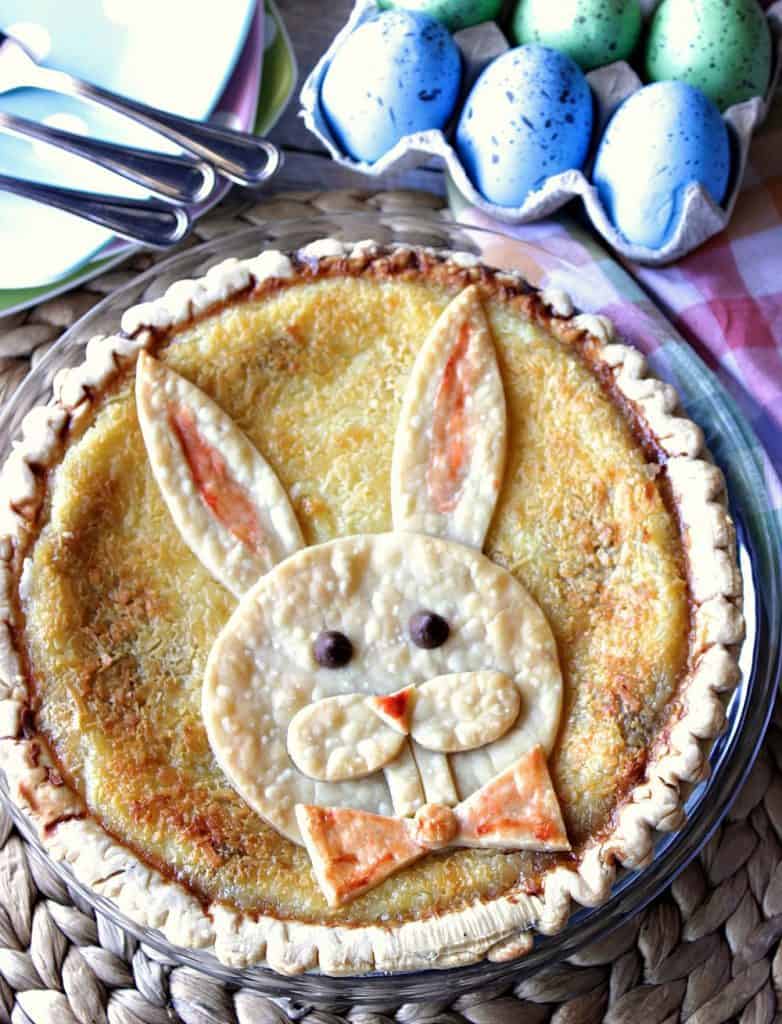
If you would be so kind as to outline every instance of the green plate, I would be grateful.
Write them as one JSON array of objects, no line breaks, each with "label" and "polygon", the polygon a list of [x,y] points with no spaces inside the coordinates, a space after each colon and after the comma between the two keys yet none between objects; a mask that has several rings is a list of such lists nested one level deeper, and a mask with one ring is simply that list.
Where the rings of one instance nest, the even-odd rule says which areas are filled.
[{"label": "green plate", "polygon": [[295,87],[298,76],[298,68],[292,44],[283,20],[275,3],[271,0],[265,0],[265,7],[267,15],[265,29],[265,50],[257,118],[254,131],[258,135],[267,135],[275,125],[286,108]]}]

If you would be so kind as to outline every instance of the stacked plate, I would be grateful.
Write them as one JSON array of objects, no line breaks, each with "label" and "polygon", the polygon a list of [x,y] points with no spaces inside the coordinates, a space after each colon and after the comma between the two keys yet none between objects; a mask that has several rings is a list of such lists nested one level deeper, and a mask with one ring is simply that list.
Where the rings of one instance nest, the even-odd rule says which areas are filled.
[{"label": "stacked plate", "polygon": [[[55,0],[4,0],[0,28],[25,43],[42,63],[70,72],[120,94],[178,114],[260,134],[267,134],[284,109],[296,81],[295,57],[274,0],[224,0],[217,13],[194,12],[189,0],[136,0],[80,0],[78,11]],[[0,193],[0,316],[28,306],[97,274],[126,256],[133,245],[105,229],[71,215],[9,194]],[[31,89],[19,89],[0,95],[0,110],[71,131],[123,144],[172,153],[176,149],[162,137],[112,112],[57,94]],[[140,197],[147,195],[141,187],[46,144],[0,135],[0,173],[84,190]],[[191,213],[197,217],[221,199],[231,184],[227,181]]]}]

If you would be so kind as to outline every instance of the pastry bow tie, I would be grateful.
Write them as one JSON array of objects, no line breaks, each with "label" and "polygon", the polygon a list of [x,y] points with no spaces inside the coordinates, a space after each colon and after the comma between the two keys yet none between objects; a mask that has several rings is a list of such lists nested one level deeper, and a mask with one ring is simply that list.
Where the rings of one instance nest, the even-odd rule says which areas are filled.
[{"label": "pastry bow tie", "polygon": [[454,808],[441,804],[425,804],[412,819],[384,816],[354,809],[297,804],[297,820],[319,884],[331,906],[339,907],[379,884],[392,873],[424,857],[428,852],[446,847],[469,847],[552,852],[571,850],[542,747],[537,746]]}]

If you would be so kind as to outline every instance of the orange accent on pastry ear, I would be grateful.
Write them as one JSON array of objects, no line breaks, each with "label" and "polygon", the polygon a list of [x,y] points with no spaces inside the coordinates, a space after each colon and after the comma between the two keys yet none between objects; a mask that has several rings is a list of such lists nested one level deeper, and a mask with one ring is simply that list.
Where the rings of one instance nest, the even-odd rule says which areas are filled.
[{"label": "orange accent on pastry ear", "polygon": [[432,444],[427,472],[427,487],[435,509],[442,513],[450,512],[456,507],[469,464],[470,440],[466,406],[475,378],[474,368],[468,358],[470,335],[470,323],[465,319],[460,326],[456,343],[447,361],[434,404],[432,432]]},{"label": "orange accent on pastry ear", "polygon": [[331,907],[341,906],[377,885],[394,872],[422,857],[427,851],[411,838],[410,829],[404,820],[346,808],[328,808],[297,804],[295,811],[300,830],[318,882]]},{"label": "orange accent on pastry ear", "polygon": [[570,847],[557,797],[551,781],[543,748],[538,745],[454,809],[461,826],[453,843],[496,848],[565,851]]},{"label": "orange accent on pastry ear", "polygon": [[241,542],[252,551],[259,552],[264,548],[264,536],[255,506],[246,493],[229,474],[225,461],[220,453],[206,442],[198,430],[195,418],[191,410],[183,405],[172,405],[168,411],[171,428],[177,438],[199,494],[217,519]]}]

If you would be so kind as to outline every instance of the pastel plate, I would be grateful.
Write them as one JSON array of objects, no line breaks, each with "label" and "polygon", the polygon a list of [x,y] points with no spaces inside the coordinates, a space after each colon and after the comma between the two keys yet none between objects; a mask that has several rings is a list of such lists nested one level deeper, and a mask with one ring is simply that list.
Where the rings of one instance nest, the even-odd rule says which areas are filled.
[{"label": "pastel plate", "polygon": [[[78,75],[116,92],[187,116],[204,120],[214,108],[241,52],[256,4],[254,0],[224,0],[213,13],[201,7],[196,14],[189,0],[77,0],[72,4],[55,0],[3,0],[0,28],[23,40],[47,64]],[[11,195],[0,194],[0,284],[6,289],[41,286],[63,277],[97,254],[112,237],[109,231],[72,216]],[[70,98],[34,89],[20,89],[0,96],[0,110],[112,141],[170,152],[175,148],[155,134],[115,114]],[[131,196],[145,196],[143,189],[86,162],[45,145],[0,135],[0,172],[67,186]]]},{"label": "pastel plate", "polygon": [[[280,14],[272,0],[266,0],[264,16],[254,18],[240,59],[217,107],[217,111],[230,110],[237,116],[239,126],[246,130],[251,128],[255,117],[255,134],[265,135],[274,127],[289,103],[297,78],[297,65],[291,42]],[[0,317],[20,311],[89,280],[125,259],[132,245],[116,238],[103,248],[97,257],[79,265],[64,277],[42,286],[0,290]],[[238,95],[232,103],[228,97],[237,87]],[[243,70],[248,53],[251,58],[245,76]],[[260,23],[256,34],[255,22]]]}]

